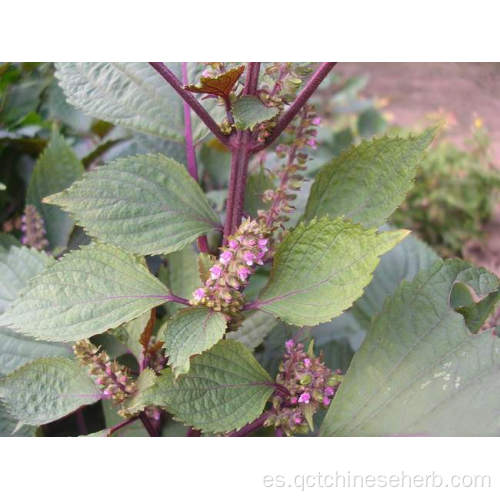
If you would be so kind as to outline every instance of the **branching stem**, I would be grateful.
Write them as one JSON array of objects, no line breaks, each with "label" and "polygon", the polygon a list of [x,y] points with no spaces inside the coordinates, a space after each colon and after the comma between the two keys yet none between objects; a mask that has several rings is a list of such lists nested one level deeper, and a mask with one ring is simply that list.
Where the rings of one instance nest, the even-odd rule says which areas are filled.
[{"label": "branching stem", "polygon": [[300,92],[292,104],[278,121],[278,122],[265,142],[256,146],[253,150],[253,152],[257,152],[267,147],[279,137],[281,133],[285,130],[307,101],[337,63],[335,62],[324,62],[318,67],[305,86]]},{"label": "branching stem", "polygon": [[150,62],[149,64],[166,80],[179,95],[183,99],[205,124],[211,131],[223,144],[228,145],[228,137],[222,133],[218,125],[204,108],[193,95],[192,93],[185,89],[182,84],[171,70],[162,62]]}]

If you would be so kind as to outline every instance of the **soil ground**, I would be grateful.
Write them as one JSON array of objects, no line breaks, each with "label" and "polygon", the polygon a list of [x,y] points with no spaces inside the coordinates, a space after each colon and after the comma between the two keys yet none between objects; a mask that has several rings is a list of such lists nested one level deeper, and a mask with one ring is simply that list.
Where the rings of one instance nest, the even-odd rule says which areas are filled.
[{"label": "soil ground", "polygon": [[[369,82],[363,93],[366,97],[387,98],[388,102],[385,109],[392,117],[394,123],[405,126],[410,126],[423,121],[429,114],[439,112],[444,113],[452,124],[449,129],[448,137],[459,145],[464,145],[464,139],[470,136],[471,126],[476,118],[480,118],[488,130],[492,141],[491,150],[494,163],[500,168],[500,63],[341,63],[337,65],[336,70],[347,76],[363,74],[369,76]],[[487,237],[485,245],[475,245],[471,243],[468,253],[470,259],[500,274],[500,204],[491,223],[484,228]]]}]

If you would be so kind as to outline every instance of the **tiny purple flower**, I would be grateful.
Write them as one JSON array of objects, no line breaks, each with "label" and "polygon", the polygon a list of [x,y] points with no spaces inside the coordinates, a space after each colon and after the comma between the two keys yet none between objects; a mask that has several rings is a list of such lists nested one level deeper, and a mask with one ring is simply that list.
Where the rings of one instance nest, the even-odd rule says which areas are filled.
[{"label": "tiny purple flower", "polygon": [[258,246],[262,249],[268,250],[267,249],[268,239],[259,239],[258,242]]},{"label": "tiny purple flower", "polygon": [[305,358],[303,361],[304,366],[307,368],[309,368],[311,365],[311,360],[309,358]]},{"label": "tiny purple flower", "polygon": [[291,404],[297,404],[297,400],[298,402],[297,396],[296,398],[295,396],[291,398],[290,401]]},{"label": "tiny purple flower", "polygon": [[297,424],[301,424],[302,422],[302,418],[299,416],[298,416],[294,418],[294,423]]},{"label": "tiny purple flower", "polygon": [[246,265],[251,266],[254,264],[255,256],[250,252],[245,252],[244,256],[243,257],[245,261]]},{"label": "tiny purple flower", "polygon": [[239,245],[239,242],[236,240],[230,240],[228,244],[231,249],[237,249]]},{"label": "tiny purple flower", "polygon": [[266,253],[265,251],[260,251],[257,255],[257,262],[259,265],[263,265],[264,264],[263,259]]},{"label": "tiny purple flower", "polygon": [[333,396],[335,393],[335,389],[333,387],[329,386],[328,385],[325,389],[324,394],[327,396]]},{"label": "tiny purple flower", "polygon": [[106,399],[110,399],[112,397],[112,393],[109,389],[105,389],[102,394],[103,398]]},{"label": "tiny purple flower", "polygon": [[327,397],[325,396],[323,399],[323,405],[328,406],[330,404],[331,400]]},{"label": "tiny purple flower", "polygon": [[301,394],[298,400],[299,404],[300,403],[308,404],[310,401],[311,395],[305,392]]},{"label": "tiny purple flower", "polygon": [[222,252],[219,258],[220,262],[225,265],[229,263],[231,260],[233,256],[232,252],[228,251],[223,251],[225,252]]},{"label": "tiny purple flower", "polygon": [[320,125],[321,123],[321,118],[319,117],[315,117],[314,119],[313,117],[312,124],[315,125]]},{"label": "tiny purple flower", "polygon": [[243,281],[247,280],[247,279],[251,272],[248,268],[244,267],[242,267],[238,269],[238,275],[239,279]]},{"label": "tiny purple flower", "polygon": [[222,273],[222,269],[220,266],[216,265],[215,265],[210,268],[211,277],[212,279],[216,279],[220,277]]},{"label": "tiny purple flower", "polygon": [[199,288],[195,290],[193,294],[196,299],[200,300],[204,297],[206,293],[204,289],[203,288]]},{"label": "tiny purple flower", "polygon": [[285,342],[285,345],[287,352],[291,352],[291,351],[295,345],[295,343],[293,339],[289,339],[289,340]]},{"label": "tiny purple flower", "polygon": [[312,138],[307,141],[307,144],[314,149],[316,149],[316,140],[313,138]]}]

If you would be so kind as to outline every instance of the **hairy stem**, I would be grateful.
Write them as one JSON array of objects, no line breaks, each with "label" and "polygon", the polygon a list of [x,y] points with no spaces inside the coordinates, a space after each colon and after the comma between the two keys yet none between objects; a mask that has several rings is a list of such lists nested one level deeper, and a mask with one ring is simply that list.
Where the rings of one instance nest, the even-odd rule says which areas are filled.
[{"label": "hairy stem", "polygon": [[268,417],[268,413],[266,412],[259,417],[253,421],[243,427],[237,431],[232,432],[227,435],[229,437],[242,437],[247,435],[261,428]]},{"label": "hairy stem", "polygon": [[269,146],[286,128],[325,78],[337,63],[333,62],[323,62],[318,68],[311,77],[305,86],[298,95],[292,104],[278,121],[278,122],[265,142],[256,146],[253,150],[253,152],[257,152]]},{"label": "hairy stem", "polygon": [[[248,130],[238,131],[233,137],[231,143],[232,158],[231,159],[231,172],[229,185],[224,234],[225,239],[236,230],[241,221],[243,210],[245,190],[249,160],[251,156],[251,149],[253,142],[252,133]],[[260,63],[256,62],[248,63],[243,95],[255,95],[257,91],[257,87],[260,67]]]},{"label": "hairy stem", "polygon": [[166,80],[179,95],[183,99],[205,124],[209,129],[223,144],[228,145],[228,137],[222,133],[218,125],[209,114],[192,94],[184,88],[182,84],[175,75],[164,63],[158,62],[150,62],[149,64]]},{"label": "hairy stem", "polygon": [[[199,183],[197,164],[193,138],[191,118],[191,109],[188,103],[185,101],[183,102],[184,118],[185,144],[186,154],[186,159],[188,171],[195,181]],[[208,253],[208,241],[206,235],[198,237],[197,242],[200,252]],[[181,66],[182,68],[182,76],[184,86],[189,85],[188,76],[187,62],[182,62]]]}]

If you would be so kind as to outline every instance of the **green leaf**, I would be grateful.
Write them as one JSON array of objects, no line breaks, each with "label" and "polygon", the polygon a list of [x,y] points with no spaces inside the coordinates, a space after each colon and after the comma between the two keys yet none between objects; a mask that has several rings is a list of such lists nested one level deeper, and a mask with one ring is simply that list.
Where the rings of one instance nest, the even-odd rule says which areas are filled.
[{"label": "green leaf", "polygon": [[32,279],[20,295],[0,318],[0,325],[11,326],[17,331],[40,339],[69,341],[87,338],[131,320],[148,310],[168,300],[168,290],[159,280],[152,275],[139,259],[117,248],[108,245],[92,243],[79,250],[68,253],[60,260]]},{"label": "green leaf", "polygon": [[149,254],[169,253],[181,249],[199,236],[208,232],[219,224],[217,216],[213,211],[200,187],[190,176],[184,166],[160,154],[155,155],[144,155],[119,159],[85,174],[82,180],[78,181],[65,191],[49,197],[46,201],[61,206],[73,214],[79,224],[83,226],[91,235],[135,253],[144,255]]},{"label": "green leaf", "polygon": [[333,370],[339,369],[345,373],[349,366],[354,354],[354,350],[346,338],[339,338],[341,339],[331,341],[321,346],[319,349],[323,354],[324,358],[323,358],[326,365]]},{"label": "green leaf", "polygon": [[172,319],[166,321],[158,333],[158,338],[164,340],[164,346],[171,367],[176,377],[189,371],[191,356],[202,353],[218,342],[224,335],[226,328],[226,320],[225,315],[204,307],[189,307],[178,311]]},{"label": "green leaf", "polygon": [[52,248],[66,246],[74,226],[73,220],[59,208],[42,203],[43,198],[67,188],[83,174],[84,168],[80,161],[61,135],[54,129],[50,142],[37,161],[28,185],[26,202],[35,206],[44,220],[47,238]]},{"label": "green leaf", "polygon": [[8,413],[4,405],[0,403],[0,437],[33,437],[36,431],[36,427],[19,424]]},{"label": "green leaf", "polygon": [[359,134],[364,138],[370,138],[375,135],[383,133],[387,128],[387,122],[383,116],[378,110],[373,108],[369,108],[363,112],[358,116],[357,122],[357,126]]},{"label": "green leaf", "polygon": [[249,95],[244,95],[237,98],[232,104],[232,110],[235,121],[236,127],[241,130],[249,129],[252,130],[258,124],[269,120],[276,116],[279,112],[278,108],[274,108],[266,107],[258,97]]},{"label": "green leaf", "polygon": [[151,317],[151,312],[148,310],[143,314],[120,326],[112,332],[114,337],[115,337],[129,349],[138,361],[141,359],[143,348],[140,342],[140,338],[146,327]]},{"label": "green leaf", "polygon": [[10,234],[6,233],[0,233],[0,250],[7,250],[12,246],[16,246],[20,247],[21,243],[15,237]]},{"label": "green leaf", "polygon": [[43,252],[25,247],[12,246],[7,249],[0,247],[0,315],[4,312],[8,305],[16,299],[21,289],[25,287],[30,278],[40,273],[46,267],[55,260]]},{"label": "green leaf", "polygon": [[179,420],[186,424],[207,432],[226,432],[240,428],[260,415],[274,389],[272,380],[246,347],[234,340],[222,340],[209,350],[192,360],[190,371],[176,379],[170,369],[164,370],[154,386],[143,393],[140,406],[155,405],[165,407]]},{"label": "green leaf", "polygon": [[[20,290],[25,286],[29,279],[41,272],[46,266],[54,262],[52,258],[48,257],[45,253],[25,247],[13,246],[7,249],[0,248],[0,314],[4,312],[5,308],[18,297]],[[41,357],[68,357],[71,353],[70,347],[61,344],[37,341],[31,338],[22,336],[6,327],[0,327],[0,376],[11,372],[28,362]]]},{"label": "green leaf", "polygon": [[260,345],[267,336],[278,324],[278,320],[272,315],[263,311],[255,311],[248,315],[237,331],[231,331],[226,334],[226,338],[236,340],[240,342],[250,349],[253,350]]},{"label": "green leaf", "polygon": [[379,261],[379,256],[389,250],[407,235],[408,231],[390,231],[377,234],[375,229],[367,229],[340,218],[333,220],[323,218],[306,224],[302,223],[285,237],[276,253],[269,283],[262,292],[256,305],[260,309],[271,313],[288,323],[300,326],[313,326],[330,320],[349,307],[362,293],[364,287],[371,281],[371,275]]},{"label": "green leaf", "polygon": [[[183,102],[167,82],[146,62],[75,62],[75,63],[56,63],[56,75],[69,103],[82,110],[91,116],[142,132],[181,142],[184,140]],[[193,115],[193,128],[195,140],[199,140],[209,132],[197,117]],[[180,63],[168,64],[175,73],[180,73]],[[209,108],[215,107],[216,102],[202,103]],[[189,65],[192,74],[194,65]]]},{"label": "green leaf", "polygon": [[75,361],[63,358],[51,358],[49,359],[39,359],[18,369],[0,380],[0,397],[4,402],[10,415],[21,423],[33,425],[41,425],[58,419],[70,413],[83,405],[94,403],[101,397],[94,383],[81,366]]},{"label": "green leaf", "polygon": [[260,168],[255,172],[251,172],[248,176],[245,192],[244,208],[244,212],[253,217],[257,217],[258,211],[269,207],[269,202],[265,203],[263,200],[263,194],[266,190],[275,188],[273,181],[264,168]]},{"label": "green leaf", "polygon": [[[168,255],[168,278],[167,280],[168,286],[172,293],[178,296],[190,299],[194,290],[202,285],[198,270],[198,255],[193,249],[190,244],[178,252],[174,252]],[[172,314],[184,307],[180,304],[171,302],[167,304],[169,313]]]},{"label": "green leaf", "polygon": [[373,275],[373,279],[366,288],[363,294],[355,303],[352,310],[359,323],[367,330],[369,329],[372,319],[380,312],[387,297],[391,296],[403,280],[410,281],[422,270],[428,268],[440,258],[431,248],[414,236],[410,235],[382,257]]},{"label": "green leaf", "polygon": [[460,260],[436,261],[431,268],[420,272],[411,283],[403,282],[392,297],[386,301],[382,311],[375,319],[367,338],[356,354],[323,423],[321,434],[325,436],[394,435],[446,435],[455,436],[500,434],[500,400],[498,396],[500,388],[500,339],[489,332],[472,335],[460,313],[454,310],[450,303],[451,290],[456,283],[462,283],[474,289],[475,293],[485,300],[498,289],[499,279],[483,269],[477,269]]},{"label": "green leaf", "polygon": [[71,348],[58,343],[51,343],[43,341],[37,341],[28,337],[24,337],[9,329],[4,327],[0,327],[0,375],[8,374],[23,365],[38,358],[61,357],[67,357],[71,356]]},{"label": "green leaf", "polygon": [[406,138],[386,137],[364,142],[346,151],[323,167],[316,177],[312,187],[305,214],[305,219],[310,220],[315,217],[327,215],[331,217],[344,216],[367,227],[379,227],[401,203],[412,186],[418,161],[434,137],[435,129],[428,129],[418,136]]}]

